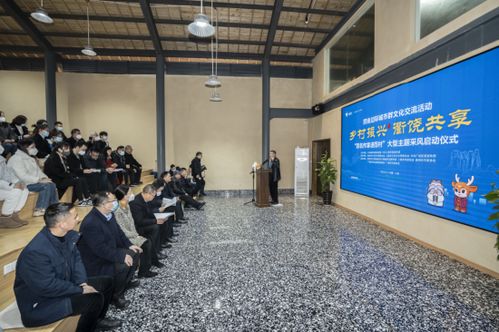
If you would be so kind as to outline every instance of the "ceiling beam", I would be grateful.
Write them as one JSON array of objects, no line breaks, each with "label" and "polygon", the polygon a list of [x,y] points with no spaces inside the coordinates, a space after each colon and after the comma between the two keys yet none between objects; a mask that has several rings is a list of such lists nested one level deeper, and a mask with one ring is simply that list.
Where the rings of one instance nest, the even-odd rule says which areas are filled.
[{"label": "ceiling beam", "polygon": [[[258,10],[273,11],[273,5],[252,4],[244,3],[222,2],[213,1],[214,7],[221,8],[237,9],[254,10]],[[300,7],[283,6],[282,9],[283,12],[289,12],[317,14],[331,16],[343,16],[347,14],[347,12],[338,10],[318,9],[311,9]],[[199,1],[191,0],[150,0],[150,4],[180,6],[184,6],[199,7],[200,3]],[[130,3],[137,2],[132,0],[118,0],[118,2]]]},{"label": "ceiling beam", "polygon": [[149,0],[140,0],[140,5],[149,31],[150,37],[152,40],[156,53],[160,55],[163,53],[162,45],[159,36],[154,19],[152,12],[150,7]]},{"label": "ceiling beam", "polygon": [[[90,15],[90,21],[122,22],[125,23],[139,23],[143,24],[146,23],[143,17],[128,17],[108,16]],[[307,26],[284,26],[278,25],[276,30],[301,32],[320,33],[326,34],[330,32],[330,29],[318,28],[314,28]],[[269,29],[269,25],[263,24],[228,22],[218,22],[219,27],[256,29],[267,30]],[[53,19],[82,20],[86,21],[86,15],[74,14],[52,13],[50,14]],[[156,24],[183,25],[187,26],[192,21],[186,20],[162,19],[155,19]],[[9,16],[4,14],[0,14],[0,16]]]},{"label": "ceiling beam", "polygon": [[275,0],[273,9],[271,19],[269,30],[267,34],[267,38],[265,47],[264,52],[264,59],[268,60],[270,57],[272,49],[272,45],[275,37],[278,24],[284,0]]},{"label": "ceiling beam", "polygon": [[[105,39],[128,40],[133,40],[148,41],[152,39],[149,35],[131,35],[94,33],[91,35],[92,39]],[[218,39],[219,44],[238,45],[247,45],[262,46],[266,45],[266,41],[237,40],[233,39]],[[209,43],[209,40],[197,39],[185,37],[164,36],[160,36],[160,41],[171,42],[182,42],[205,43]],[[50,37],[77,38],[87,38],[86,33],[62,32],[46,32],[43,36]],[[278,42],[274,42],[272,46],[279,47],[285,47],[307,49],[314,49],[317,45],[294,43]],[[26,33],[21,31],[16,31],[0,30],[0,34],[5,35],[26,36]]]},{"label": "ceiling beam", "polygon": [[318,54],[329,42],[339,31],[350,19],[356,12],[364,3],[367,0],[357,0],[353,5],[346,15],[342,17],[342,18],[336,25],[325,37],[320,44],[316,49],[316,54]]},{"label": "ceiling beam", "polygon": [[13,18],[21,27],[33,40],[37,45],[47,52],[53,51],[53,47],[45,37],[41,33],[31,21],[29,18],[28,14],[24,13],[19,7],[13,0],[5,0],[0,2],[2,6],[5,10],[7,14]]},{"label": "ceiling beam", "polygon": [[[155,50],[128,49],[94,48],[99,56],[119,56],[142,57],[155,57],[156,53]],[[211,53],[207,51],[178,51],[171,50],[162,52],[165,57],[194,58],[211,58]],[[258,60],[263,60],[264,54],[246,53],[219,52],[218,57],[222,59],[235,59]],[[30,46],[0,45],[0,51],[9,52],[41,53],[40,47]],[[301,62],[310,63],[314,57],[308,56],[275,55],[270,55],[270,61]],[[63,47],[55,47],[54,51],[63,55],[81,55],[81,48]]]}]

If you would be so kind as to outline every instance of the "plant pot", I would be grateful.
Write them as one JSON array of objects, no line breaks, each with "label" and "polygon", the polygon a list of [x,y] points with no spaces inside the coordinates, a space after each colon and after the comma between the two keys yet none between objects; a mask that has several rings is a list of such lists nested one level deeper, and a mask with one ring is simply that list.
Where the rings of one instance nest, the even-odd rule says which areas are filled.
[{"label": "plant pot", "polygon": [[322,193],[323,201],[324,205],[331,205],[332,199],[332,191],[326,191]]}]

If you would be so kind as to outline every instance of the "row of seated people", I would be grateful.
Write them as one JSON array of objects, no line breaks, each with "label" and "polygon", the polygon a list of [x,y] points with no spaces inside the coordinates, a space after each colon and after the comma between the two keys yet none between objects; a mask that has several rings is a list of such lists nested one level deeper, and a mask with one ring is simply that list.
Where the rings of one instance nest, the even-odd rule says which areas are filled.
[{"label": "row of seated people", "polygon": [[82,221],[78,233],[74,230],[79,221],[75,206],[70,203],[58,203],[50,205],[44,213],[45,226],[22,251],[17,262],[14,289],[23,324],[27,327],[42,326],[70,316],[80,315],[76,331],[108,330],[120,327],[122,322],[105,316],[110,304],[121,310],[131,304],[125,298],[126,290],[140,286],[140,281],[134,278],[149,278],[157,276],[157,272],[151,271],[152,266],[163,268],[162,260],[168,258],[165,250],[177,241],[174,229],[187,223],[182,202],[197,209],[202,209],[205,203],[195,200],[196,188],[188,178],[186,169],[176,169],[161,174],[153,183],[144,186],[141,193],[135,197],[128,185],[121,184],[113,192],[105,191],[97,192],[92,199],[93,208]]},{"label": "row of seated people", "polygon": [[[86,206],[91,205],[90,198],[92,194],[104,190],[112,190],[122,183],[128,183],[133,186],[139,184],[143,166],[133,157],[133,149],[130,145],[120,146],[114,151],[109,146],[96,144],[99,140],[86,142],[82,139],[75,140],[80,136],[79,130],[75,129],[76,134],[65,141],[50,144],[50,153],[42,159],[36,144],[37,138],[41,137],[39,132],[33,136],[26,135],[18,141],[10,140],[4,140],[0,146],[0,199],[3,203],[0,219],[0,228],[17,228],[28,223],[19,216],[19,212],[25,205],[29,192],[35,192],[39,193],[33,216],[42,216],[47,206],[57,202],[64,194],[69,187],[73,187],[73,194],[72,201],[78,206]],[[47,124],[42,122],[41,129]],[[104,131],[102,137],[106,136]]]}]

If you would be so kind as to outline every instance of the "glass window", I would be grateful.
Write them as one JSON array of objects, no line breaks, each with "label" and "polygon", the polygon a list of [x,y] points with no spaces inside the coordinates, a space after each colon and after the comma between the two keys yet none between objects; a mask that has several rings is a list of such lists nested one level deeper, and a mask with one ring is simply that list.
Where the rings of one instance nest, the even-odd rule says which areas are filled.
[{"label": "glass window", "polygon": [[373,68],[374,64],[374,4],[347,30],[345,34],[338,39],[329,50],[329,91],[333,91],[342,85],[360,76]]},{"label": "glass window", "polygon": [[453,20],[465,13],[476,6],[484,2],[486,0],[419,0],[419,17],[420,21],[419,37],[423,38],[434,31]]}]

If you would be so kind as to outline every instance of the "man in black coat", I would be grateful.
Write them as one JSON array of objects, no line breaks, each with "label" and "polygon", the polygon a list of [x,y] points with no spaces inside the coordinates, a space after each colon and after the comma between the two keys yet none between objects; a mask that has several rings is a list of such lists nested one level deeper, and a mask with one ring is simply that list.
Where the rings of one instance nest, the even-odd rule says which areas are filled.
[{"label": "man in black coat", "polygon": [[49,137],[49,133],[48,126],[45,122],[36,127],[36,133],[33,137],[33,140],[38,151],[36,157],[42,159],[46,157],[50,154],[52,150],[50,145],[47,139]]},{"label": "man in black coat", "polygon": [[271,204],[274,205],[279,205],[278,196],[278,183],[281,179],[280,166],[280,162],[276,155],[276,150],[271,150],[269,154],[269,158],[262,164],[267,164],[267,168],[271,169],[271,173],[269,177],[269,186],[271,198],[272,199]]},{"label": "man in black coat", "polygon": [[100,192],[94,195],[93,202],[94,208],[90,211],[84,219],[80,227],[81,237],[78,245],[88,276],[104,275],[112,277],[114,281],[113,298],[113,303],[119,308],[124,308],[128,303],[124,297],[124,293],[127,288],[138,287],[139,281],[132,281],[133,277],[138,265],[139,254],[143,251],[140,247],[133,245],[123,232],[117,223],[113,212],[118,208],[118,203],[114,195],[109,192]]},{"label": "man in black coat", "polygon": [[97,328],[102,329],[111,329],[121,326],[121,321],[105,319],[106,314],[112,293],[112,278],[97,276],[88,278],[76,244],[80,235],[72,229],[78,224],[78,215],[73,205],[69,203],[58,203],[47,207],[44,217],[46,226],[38,233],[22,251],[17,262],[14,290],[22,321],[25,327],[34,327],[46,325],[69,316],[80,315],[76,332],[93,331]]},{"label": "man in black coat", "polygon": [[206,196],[205,191],[204,193],[205,181],[203,175],[203,170],[204,172],[207,168],[203,165],[201,165],[202,153],[203,152],[197,152],[195,158],[192,160],[190,165],[191,171],[192,176],[197,185],[200,195]]},{"label": "man in black coat", "polygon": [[134,200],[129,203],[130,208],[137,232],[141,235],[149,239],[156,250],[159,254],[161,251],[161,247],[166,248],[170,233],[168,224],[167,223],[167,219],[157,219],[154,215],[153,209],[149,204],[156,196],[156,189],[150,184],[145,186],[140,194],[136,196]]},{"label": "man in black coat", "polygon": [[108,189],[108,180],[105,162],[101,154],[97,148],[92,147],[89,153],[83,157],[84,170],[85,169],[89,170],[89,172],[85,173],[86,177],[89,187],[90,192],[93,194],[99,191],[104,191]]},{"label": "man in black coat", "polygon": [[60,199],[69,186],[73,186],[73,202],[79,199],[78,206],[86,206],[90,199],[90,194],[88,185],[84,178],[73,174],[71,172],[66,158],[70,156],[71,151],[68,143],[64,142],[56,145],[53,151],[44,164],[44,172],[56,185]]},{"label": "man in black coat", "polygon": [[141,180],[140,182],[142,170],[142,165],[134,158],[133,153],[133,149],[131,145],[127,145],[125,148],[125,165],[126,169],[130,172],[132,185],[135,185],[142,184]]},{"label": "man in black coat", "polygon": [[[160,178],[165,182],[161,197],[162,198],[170,199],[174,199],[176,196],[173,190],[173,185],[172,176],[170,172],[171,171],[166,171],[161,174]],[[182,200],[178,199],[175,206],[175,216],[177,221],[187,221],[188,219],[189,218],[185,217],[182,205]]]},{"label": "man in black coat", "polygon": [[186,206],[191,206],[199,210],[205,205],[205,202],[199,202],[192,198],[184,189],[181,180],[181,173],[180,171],[176,171],[174,177],[172,188],[174,193],[180,200],[184,201],[184,202]]}]

